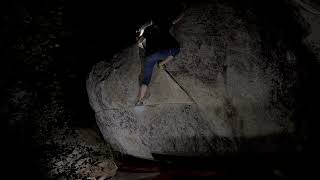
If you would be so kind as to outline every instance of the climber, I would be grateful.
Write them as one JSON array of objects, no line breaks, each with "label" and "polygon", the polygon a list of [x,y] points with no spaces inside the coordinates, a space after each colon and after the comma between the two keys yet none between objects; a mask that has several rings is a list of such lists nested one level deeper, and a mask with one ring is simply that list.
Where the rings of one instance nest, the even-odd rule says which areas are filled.
[{"label": "climber", "polygon": [[[153,69],[155,64],[158,63],[158,67],[161,69],[165,68],[165,65],[171,61],[180,51],[180,46],[176,39],[171,35],[169,31],[170,27],[178,22],[182,17],[182,13],[177,19],[172,22],[172,24],[167,25],[167,24],[157,20],[146,24],[140,31],[139,37],[137,38],[137,42],[140,47],[145,47],[146,57],[144,64],[143,79],[140,88],[136,105],[143,105],[143,100],[147,98],[150,95],[148,86],[150,82],[152,75]],[[146,47],[142,46],[146,43]]]}]

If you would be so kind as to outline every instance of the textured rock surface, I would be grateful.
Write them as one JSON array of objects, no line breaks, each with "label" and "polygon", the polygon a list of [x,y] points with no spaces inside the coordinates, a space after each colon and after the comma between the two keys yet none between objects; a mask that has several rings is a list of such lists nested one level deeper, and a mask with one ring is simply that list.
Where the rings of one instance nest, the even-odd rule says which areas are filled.
[{"label": "textured rock surface", "polygon": [[310,27],[310,32],[307,37],[306,36],[305,42],[313,51],[317,57],[317,62],[319,65],[320,61],[320,33],[319,35],[320,29],[320,3],[316,1],[312,0],[303,1],[295,0],[296,3],[301,6],[300,11],[301,16],[303,17],[303,21],[309,25]]},{"label": "textured rock surface", "polygon": [[[290,121],[293,111],[294,98],[291,91],[296,85],[296,59],[294,53],[283,47],[279,50],[270,48],[266,55],[257,27],[251,24],[249,29],[246,21],[236,16],[234,8],[219,4],[211,5],[199,3],[186,11],[184,18],[175,28],[173,33],[181,45],[181,52],[168,68],[175,78],[190,94],[195,103],[163,72],[156,70],[151,85],[151,96],[145,107],[132,107],[138,92],[141,56],[136,46],[129,47],[118,54],[109,62],[100,62],[94,66],[87,80],[87,87],[90,103],[95,112],[98,125],[105,139],[112,144],[115,149],[123,153],[148,159],[152,159],[152,153],[171,154],[188,154],[207,155],[211,153],[222,153],[239,151],[242,138],[253,138],[284,134],[290,134],[294,129],[294,125]],[[162,93],[158,90],[168,91],[168,93]]]}]

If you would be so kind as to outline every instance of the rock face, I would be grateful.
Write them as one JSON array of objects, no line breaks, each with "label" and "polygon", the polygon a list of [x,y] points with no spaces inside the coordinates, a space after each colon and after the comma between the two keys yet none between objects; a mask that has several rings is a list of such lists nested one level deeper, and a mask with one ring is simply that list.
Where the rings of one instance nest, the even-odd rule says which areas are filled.
[{"label": "rock face", "polygon": [[143,56],[143,51],[136,46],[131,46],[119,53],[110,61],[102,61],[94,66],[87,80],[87,89],[90,103],[96,114],[97,123],[105,139],[112,145],[114,149],[123,153],[147,159],[153,159],[152,153],[186,155],[204,155],[220,153],[236,152],[240,150],[242,139],[256,138],[289,133],[294,130],[294,124],[290,121],[292,117],[294,98],[290,90],[296,86],[295,73],[296,63],[295,54],[284,48],[280,51],[276,49],[270,49],[268,56],[263,52],[263,43],[255,26],[248,28],[246,21],[236,16],[234,8],[219,4],[212,5],[199,3],[186,11],[184,17],[174,29],[173,33],[181,45],[181,52],[172,63],[168,65],[168,70],[190,95],[190,97],[177,85],[165,71],[159,70],[155,67],[150,87],[151,95],[143,107],[134,107],[139,87],[139,78]]},{"label": "rock face", "polygon": [[316,56],[317,58],[317,64],[319,64],[320,60],[320,10],[320,4],[318,1],[310,0],[305,0],[303,1],[297,0],[294,1],[299,5],[300,5],[300,15],[303,17],[302,20],[309,25],[310,28],[309,33],[305,39],[304,42],[305,43],[310,47]]}]

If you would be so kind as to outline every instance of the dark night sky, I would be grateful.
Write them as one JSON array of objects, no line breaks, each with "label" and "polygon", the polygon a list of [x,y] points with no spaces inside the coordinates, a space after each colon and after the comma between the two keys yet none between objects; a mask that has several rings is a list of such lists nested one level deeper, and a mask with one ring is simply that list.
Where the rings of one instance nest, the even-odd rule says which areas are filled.
[{"label": "dark night sky", "polygon": [[107,3],[104,1],[98,1],[94,0],[89,3],[81,3],[77,2],[73,3],[68,3],[66,9],[66,20],[69,21],[68,24],[73,24],[73,29],[79,39],[95,44],[99,44],[101,48],[108,47],[111,51],[114,49],[118,49],[122,47],[126,47],[127,44],[134,43],[135,29],[142,23],[154,16],[169,17],[178,6],[174,1],[149,1],[148,3],[141,1],[111,1]]}]

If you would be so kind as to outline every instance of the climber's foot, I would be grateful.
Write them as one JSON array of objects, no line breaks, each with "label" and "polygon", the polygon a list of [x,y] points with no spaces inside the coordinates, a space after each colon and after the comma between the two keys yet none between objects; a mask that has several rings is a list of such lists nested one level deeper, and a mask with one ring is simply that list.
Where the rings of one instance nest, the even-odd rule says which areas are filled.
[{"label": "climber's foot", "polygon": [[166,67],[166,65],[164,64],[158,63],[158,68],[162,70],[164,70]]},{"label": "climber's foot", "polygon": [[135,105],[136,106],[143,106],[143,101],[139,100],[138,100]]}]

